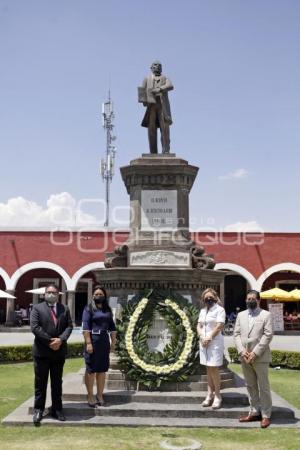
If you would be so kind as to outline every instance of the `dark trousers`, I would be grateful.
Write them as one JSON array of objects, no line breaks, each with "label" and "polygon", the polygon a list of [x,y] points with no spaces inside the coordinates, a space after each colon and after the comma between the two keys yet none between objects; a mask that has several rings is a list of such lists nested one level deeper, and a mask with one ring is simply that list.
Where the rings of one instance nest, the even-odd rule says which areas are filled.
[{"label": "dark trousers", "polygon": [[148,134],[150,150],[150,153],[158,153],[157,142],[157,123],[159,126],[161,134],[162,153],[169,153],[170,149],[170,136],[169,125],[165,123],[162,107],[160,100],[158,99],[156,104],[151,104],[150,106],[149,115]]},{"label": "dark trousers", "polygon": [[63,368],[65,361],[65,359],[54,360],[46,358],[34,357],[35,386],[35,396],[34,407],[35,409],[44,410],[46,401],[46,395],[49,372],[50,371],[51,387],[52,411],[62,411],[62,382]]}]

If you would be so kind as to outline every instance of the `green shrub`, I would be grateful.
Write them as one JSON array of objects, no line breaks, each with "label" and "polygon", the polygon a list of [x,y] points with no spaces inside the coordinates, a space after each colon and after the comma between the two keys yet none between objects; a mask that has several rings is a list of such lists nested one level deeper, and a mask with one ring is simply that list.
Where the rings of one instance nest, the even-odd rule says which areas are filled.
[{"label": "green shrub", "polygon": [[[279,366],[288,368],[292,369],[296,369],[300,370],[300,352],[295,352],[279,350],[272,350],[271,353],[272,357],[271,366]],[[235,362],[233,363],[239,362],[239,357],[237,351],[235,347],[228,347],[228,351],[230,359],[230,362]]]},{"label": "green shrub", "polygon": [[273,350],[271,351],[272,359],[271,365],[274,366],[286,366],[287,361],[287,357],[286,353],[288,352],[277,350]]},{"label": "green shrub", "polygon": [[32,346],[30,345],[21,345],[19,346],[1,346],[0,349],[0,362],[11,362],[28,361],[32,360]]},{"label": "green shrub", "polygon": [[[33,358],[32,353],[32,345],[20,345],[18,346],[0,346],[0,363],[11,362],[19,362],[32,361]],[[83,356],[83,343],[69,343],[68,346],[67,357],[71,358],[74,357],[78,357]]]},{"label": "green shrub", "polygon": [[229,347],[228,350],[229,355],[231,363],[232,362],[239,362],[239,356],[236,348],[234,347]]},{"label": "green shrub", "polygon": [[287,367],[294,369],[300,369],[300,352],[286,352],[286,363]]},{"label": "green shrub", "polygon": [[67,347],[68,351],[67,352],[67,356],[68,358],[77,357],[82,357],[83,355],[84,346],[82,342],[77,342],[79,343],[69,343]]}]

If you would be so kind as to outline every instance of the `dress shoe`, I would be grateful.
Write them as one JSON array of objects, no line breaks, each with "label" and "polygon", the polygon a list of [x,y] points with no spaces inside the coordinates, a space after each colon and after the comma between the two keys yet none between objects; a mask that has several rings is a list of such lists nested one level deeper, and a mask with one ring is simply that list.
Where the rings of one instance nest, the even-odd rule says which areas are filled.
[{"label": "dress shoe", "polygon": [[248,414],[247,416],[240,416],[239,418],[239,422],[246,422],[261,421],[262,419],[262,418],[260,414],[254,415],[252,415]]},{"label": "dress shoe", "polygon": [[213,403],[212,404],[212,409],[220,409],[222,404],[222,400],[221,396],[219,397],[215,396],[214,399]]},{"label": "dress shoe", "polygon": [[269,418],[264,417],[261,422],[261,428],[267,428],[270,424],[271,422]]},{"label": "dress shoe", "polygon": [[51,414],[52,417],[60,421],[66,421],[66,418],[62,411],[52,411]]},{"label": "dress shoe", "polygon": [[214,396],[209,396],[209,394],[201,404],[203,407],[207,407],[211,406],[214,400]]},{"label": "dress shoe", "polygon": [[33,423],[36,425],[40,424],[41,421],[43,417],[43,411],[41,410],[35,410],[33,416]]}]

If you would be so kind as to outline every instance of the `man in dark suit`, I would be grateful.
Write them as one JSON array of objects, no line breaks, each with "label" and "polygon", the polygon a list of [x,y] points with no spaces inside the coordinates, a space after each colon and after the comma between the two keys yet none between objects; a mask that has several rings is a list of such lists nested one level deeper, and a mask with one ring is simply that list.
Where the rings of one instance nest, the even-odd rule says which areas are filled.
[{"label": "man in dark suit", "polygon": [[172,123],[171,110],[168,95],[168,91],[175,89],[170,81],[166,76],[162,75],[162,65],[160,61],[154,61],[151,66],[152,73],[146,78],[144,80],[142,85],[139,89],[139,102],[142,102],[145,107],[146,105],[146,111],[141,125],[148,128],[148,134],[150,153],[158,154],[157,143],[157,129],[160,128],[161,134],[162,153],[170,153],[170,132],[169,128]]},{"label": "man in dark suit", "polygon": [[34,367],[35,375],[35,396],[33,421],[35,425],[39,424],[42,419],[46,400],[46,394],[49,372],[51,380],[51,395],[52,399],[51,416],[61,421],[66,420],[62,410],[62,378],[67,346],[66,342],[70,335],[73,327],[69,309],[58,302],[59,292],[56,286],[51,284],[46,287],[45,294],[45,301],[33,307],[30,318],[31,329],[35,337],[33,348]]}]

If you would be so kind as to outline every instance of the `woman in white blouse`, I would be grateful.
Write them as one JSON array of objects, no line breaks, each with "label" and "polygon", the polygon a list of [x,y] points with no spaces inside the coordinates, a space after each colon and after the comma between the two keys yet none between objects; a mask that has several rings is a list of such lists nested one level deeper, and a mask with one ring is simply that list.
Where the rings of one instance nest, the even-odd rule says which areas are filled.
[{"label": "woman in white blouse", "polygon": [[208,288],[202,294],[201,299],[205,306],[200,311],[197,330],[200,340],[200,364],[205,365],[207,369],[208,390],[206,398],[201,405],[205,407],[210,406],[214,409],[217,409],[221,407],[222,401],[220,390],[221,381],[220,378],[219,367],[223,365],[224,339],[222,332],[225,321],[225,309],[219,305],[220,301],[215,290]]}]

